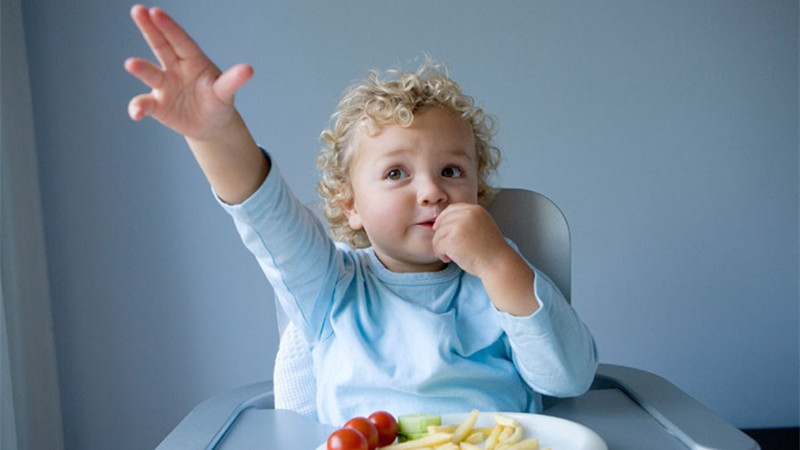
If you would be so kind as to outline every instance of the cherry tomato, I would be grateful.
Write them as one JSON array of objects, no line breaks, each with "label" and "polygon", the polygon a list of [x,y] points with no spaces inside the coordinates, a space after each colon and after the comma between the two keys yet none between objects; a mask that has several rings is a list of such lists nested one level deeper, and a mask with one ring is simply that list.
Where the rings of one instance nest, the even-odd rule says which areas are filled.
[{"label": "cherry tomato", "polygon": [[383,411],[378,411],[373,413],[369,416],[369,420],[375,425],[378,433],[378,445],[381,447],[389,445],[394,442],[398,433],[398,427],[396,419],[390,413]]},{"label": "cherry tomato", "polygon": [[368,419],[364,417],[354,417],[344,424],[344,428],[352,428],[357,430],[365,437],[368,446],[368,450],[373,450],[378,447],[379,439],[379,434],[375,425]]},{"label": "cherry tomato", "polygon": [[340,428],[332,433],[327,440],[327,450],[369,450],[366,439],[364,437],[358,430],[351,428]]}]

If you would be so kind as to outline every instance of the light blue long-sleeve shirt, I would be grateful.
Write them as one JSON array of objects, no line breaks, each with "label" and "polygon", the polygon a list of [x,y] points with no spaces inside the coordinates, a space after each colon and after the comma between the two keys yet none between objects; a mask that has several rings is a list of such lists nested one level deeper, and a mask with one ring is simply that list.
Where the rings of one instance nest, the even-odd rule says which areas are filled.
[{"label": "light blue long-sleeve shirt", "polygon": [[396,273],[385,268],[370,248],[356,250],[330,240],[322,223],[291,193],[274,162],[268,178],[250,198],[237,205],[226,205],[246,246],[256,257],[285,312],[303,334],[310,346],[317,385],[317,412],[320,422],[338,425],[355,416],[365,416],[377,410],[387,410],[396,415],[417,412],[453,413],[473,410],[537,412],[541,410],[541,394],[562,397],[580,395],[589,388],[597,366],[597,352],[591,334],[549,278],[535,268],[534,288],[541,308],[529,317],[516,317],[493,308],[480,280],[451,263],[440,272]]}]

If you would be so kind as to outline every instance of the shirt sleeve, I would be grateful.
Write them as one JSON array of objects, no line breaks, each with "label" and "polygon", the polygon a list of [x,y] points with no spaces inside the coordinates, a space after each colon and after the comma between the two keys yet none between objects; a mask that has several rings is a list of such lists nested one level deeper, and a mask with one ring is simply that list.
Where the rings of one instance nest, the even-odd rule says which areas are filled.
[{"label": "shirt sleeve", "polygon": [[273,163],[265,181],[251,196],[241,203],[233,205],[226,204],[217,198],[221,206],[230,214],[245,245],[255,257],[274,290],[277,299],[289,318],[303,333],[308,342],[312,342],[319,335],[330,306],[329,298],[337,276],[336,247],[313,212],[298,200],[285,182],[277,165]]},{"label": "shirt sleeve", "polygon": [[508,337],[514,363],[523,379],[538,393],[556,397],[569,397],[581,395],[590,388],[597,368],[598,360],[596,345],[591,334],[550,278],[534,267],[534,291],[540,302],[540,308],[529,316],[519,317],[498,311],[501,326],[505,331]]}]

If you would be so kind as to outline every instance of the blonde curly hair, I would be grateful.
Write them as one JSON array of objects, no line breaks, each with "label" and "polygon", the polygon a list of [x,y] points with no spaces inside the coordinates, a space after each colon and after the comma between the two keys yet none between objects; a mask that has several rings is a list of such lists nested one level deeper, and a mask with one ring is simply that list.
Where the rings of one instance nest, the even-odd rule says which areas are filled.
[{"label": "blonde curly hair", "polygon": [[354,230],[350,227],[342,205],[347,205],[352,201],[353,193],[349,175],[350,164],[357,145],[357,135],[360,130],[375,135],[386,125],[411,126],[415,114],[428,107],[435,106],[448,109],[460,115],[473,129],[477,158],[478,182],[478,199],[481,204],[488,204],[496,190],[490,186],[488,179],[497,168],[500,160],[500,150],[491,143],[495,132],[495,119],[474,104],[473,98],[463,93],[457,83],[450,78],[444,66],[427,58],[414,73],[394,69],[387,71],[385,76],[372,69],[363,81],[348,88],[343,95],[331,119],[332,125],[321,133],[322,150],[316,161],[322,175],[317,186],[322,202],[323,211],[330,224],[330,228],[334,239],[346,242],[356,248],[368,247],[370,243],[363,229]]}]

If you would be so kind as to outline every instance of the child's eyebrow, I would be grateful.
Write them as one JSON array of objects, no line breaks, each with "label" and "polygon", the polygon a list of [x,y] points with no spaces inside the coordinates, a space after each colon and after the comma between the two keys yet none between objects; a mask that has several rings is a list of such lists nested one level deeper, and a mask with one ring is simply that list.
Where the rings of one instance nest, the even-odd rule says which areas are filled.
[{"label": "child's eyebrow", "polygon": [[442,153],[452,157],[458,158],[462,158],[466,159],[470,162],[474,162],[477,158],[477,154],[476,150],[471,151],[467,149],[459,147],[443,150]]},{"label": "child's eyebrow", "polygon": [[[471,160],[475,160],[476,151],[471,151],[468,149],[456,146],[456,147],[445,148],[439,152],[439,153],[451,156],[467,158]],[[413,152],[412,149],[405,146],[401,146],[384,152],[379,158],[390,158],[399,155]]]},{"label": "child's eyebrow", "polygon": [[468,149],[460,147],[457,147],[450,150],[445,150],[445,153],[451,154],[455,156],[463,156],[473,160],[476,153],[475,149]]}]

